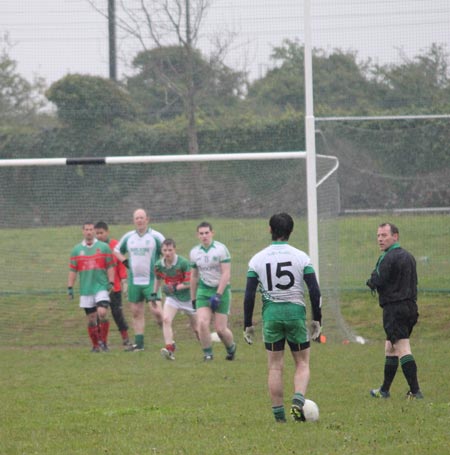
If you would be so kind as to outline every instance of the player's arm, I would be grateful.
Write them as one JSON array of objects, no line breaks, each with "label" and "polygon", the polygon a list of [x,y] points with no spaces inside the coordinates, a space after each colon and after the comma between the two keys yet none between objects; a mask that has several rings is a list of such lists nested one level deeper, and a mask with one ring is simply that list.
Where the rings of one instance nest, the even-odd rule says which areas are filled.
[{"label": "player's arm", "polygon": [[223,293],[226,287],[230,282],[231,276],[231,262],[223,262],[220,264],[221,270],[221,275],[217,291],[218,294],[223,295]]},{"label": "player's arm", "polygon": [[322,319],[321,302],[321,294],[319,286],[316,275],[314,271],[308,273],[305,270],[304,280],[307,285],[309,293],[312,311],[312,317],[314,321],[321,323]]},{"label": "player's arm", "polygon": [[[162,278],[157,275],[156,276],[156,278],[154,282],[154,286],[153,293],[156,294],[157,294],[161,286],[162,280]],[[155,272],[156,273],[156,269]]]},{"label": "player's arm", "polygon": [[195,301],[196,297],[197,287],[198,287],[199,273],[198,269],[194,266],[191,271],[190,288],[191,301]]},{"label": "player's arm", "polygon": [[304,280],[307,285],[309,293],[312,311],[312,319],[310,327],[310,335],[312,340],[315,341],[319,339],[321,332],[322,319],[321,302],[321,295],[319,285],[314,271],[311,266],[304,269]]},{"label": "player's arm", "polygon": [[124,238],[122,238],[119,242],[114,248],[113,250],[113,254],[117,259],[119,261],[127,268],[128,268],[128,260],[124,253],[126,253],[126,244]]},{"label": "player's arm", "polygon": [[176,290],[180,291],[183,290],[190,289],[191,273],[191,268],[189,264],[185,264],[185,270],[183,270],[182,282],[177,285],[176,286]]},{"label": "player's arm", "polygon": [[107,269],[107,275],[109,283],[111,283],[113,287],[114,286],[115,276],[115,265],[112,263]]},{"label": "player's arm", "polygon": [[73,287],[76,281],[77,273],[78,272],[70,270],[68,276],[68,287]]},{"label": "player's arm", "polygon": [[256,292],[258,284],[258,278],[255,276],[247,276],[246,287],[244,297],[244,339],[248,344],[252,344],[253,342],[254,331],[252,319],[253,315],[255,302]]},{"label": "player's arm", "polygon": [[393,262],[393,255],[385,255],[383,260],[379,262],[376,268],[372,273],[370,278],[366,284],[372,289],[378,289],[383,287],[389,281],[392,276]]},{"label": "player's arm", "polygon": [[73,287],[75,283],[76,279],[77,273],[76,271],[70,270],[68,274],[67,289],[68,298],[71,299],[75,298],[74,297],[74,294]]}]

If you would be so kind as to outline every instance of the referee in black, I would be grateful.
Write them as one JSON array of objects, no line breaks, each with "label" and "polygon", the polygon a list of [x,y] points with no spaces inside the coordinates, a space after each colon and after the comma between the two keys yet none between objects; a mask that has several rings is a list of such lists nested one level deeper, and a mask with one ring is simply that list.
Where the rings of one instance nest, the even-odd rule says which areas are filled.
[{"label": "referee in black", "polygon": [[423,395],[420,390],[417,375],[417,366],[411,351],[409,338],[418,319],[417,294],[417,281],[416,262],[412,254],[399,246],[399,229],[391,223],[383,223],[378,226],[377,235],[377,242],[382,253],[378,260],[375,268],[366,284],[371,289],[373,293],[377,292],[379,297],[379,303],[383,311],[383,325],[386,335],[385,352],[384,381],[380,388],[371,390],[370,395],[375,398],[390,398],[390,388],[400,364],[409,387],[406,397],[410,399],[422,399]]}]

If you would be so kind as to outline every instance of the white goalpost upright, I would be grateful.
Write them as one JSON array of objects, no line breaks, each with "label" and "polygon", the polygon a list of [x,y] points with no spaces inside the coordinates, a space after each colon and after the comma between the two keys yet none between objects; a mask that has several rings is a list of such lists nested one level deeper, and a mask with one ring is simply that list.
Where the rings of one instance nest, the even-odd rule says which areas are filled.
[{"label": "white goalpost upright", "polygon": [[304,31],[305,35],[304,54],[305,99],[305,125],[307,173],[307,193],[309,253],[317,274],[318,280],[320,277],[319,251],[318,240],[317,194],[316,171],[315,121],[314,117],[312,63],[312,41],[311,18],[311,7],[310,0],[304,0]]}]

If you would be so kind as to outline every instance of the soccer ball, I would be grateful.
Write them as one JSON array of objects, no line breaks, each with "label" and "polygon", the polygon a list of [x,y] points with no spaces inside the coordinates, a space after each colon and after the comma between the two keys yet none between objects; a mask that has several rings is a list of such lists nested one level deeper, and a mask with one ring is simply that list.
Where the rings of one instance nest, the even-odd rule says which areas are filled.
[{"label": "soccer ball", "polygon": [[221,340],[218,334],[216,333],[218,332],[212,332],[211,335],[211,340],[214,342],[221,342]]},{"label": "soccer ball", "polygon": [[309,399],[305,399],[305,402],[303,408],[303,413],[306,421],[313,422],[318,421],[319,419],[319,409],[317,404],[313,401]]}]

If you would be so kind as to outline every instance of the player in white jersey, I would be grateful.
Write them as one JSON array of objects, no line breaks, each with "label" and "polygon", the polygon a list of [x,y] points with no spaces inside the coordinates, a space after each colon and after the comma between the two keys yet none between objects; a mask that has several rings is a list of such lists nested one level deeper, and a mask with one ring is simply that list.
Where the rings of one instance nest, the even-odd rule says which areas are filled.
[{"label": "player in white jersey", "polygon": [[312,309],[311,338],[315,341],[321,334],[321,295],[314,269],[307,254],[291,246],[287,243],[294,226],[293,218],[288,213],[280,213],[272,216],[269,222],[272,239],[272,244],[252,257],[249,264],[244,302],[244,340],[252,345],[254,330],[252,321],[256,292],[258,285],[262,296],[263,337],[268,357],[268,384],[272,405],[272,411],[277,422],[286,422],[283,400],[283,383],[284,349],[287,340],[295,363],[294,384],[294,394],[291,407],[291,414],[294,420],[304,421],[303,408],[310,375],[309,361],[310,355],[310,340],[306,323],[306,307],[304,299],[304,281],[308,287]]},{"label": "player in white jersey", "polygon": [[127,347],[126,351],[142,351],[144,347],[145,309],[144,301],[149,303],[150,309],[160,327],[162,323],[162,316],[161,299],[154,298],[153,293],[155,276],[154,267],[161,254],[161,245],[165,238],[161,233],[149,227],[149,217],[144,209],[136,209],[133,215],[133,219],[136,229],[125,234],[114,249],[114,254],[128,269],[128,297],[131,307],[135,337],[135,343]]},{"label": "player in white jersey", "polygon": [[227,351],[226,360],[234,360],[236,349],[232,333],[228,326],[228,316],[230,311],[231,297],[230,279],[231,275],[231,256],[226,246],[218,241],[213,240],[214,232],[210,223],[202,222],[197,228],[197,235],[201,243],[190,251],[190,260],[192,269],[191,278],[191,299],[197,310],[197,320],[199,337],[203,352],[205,361],[213,360],[213,355],[210,325],[214,314],[215,329]]}]

